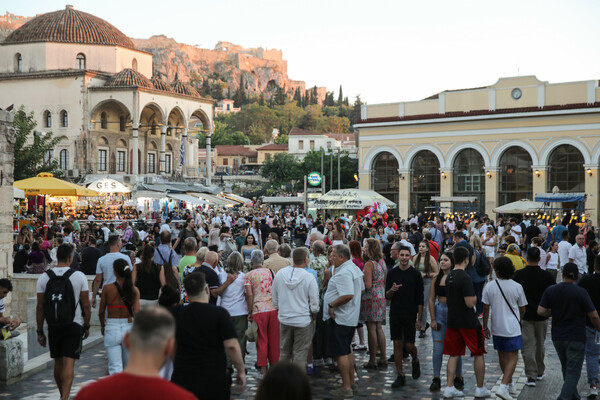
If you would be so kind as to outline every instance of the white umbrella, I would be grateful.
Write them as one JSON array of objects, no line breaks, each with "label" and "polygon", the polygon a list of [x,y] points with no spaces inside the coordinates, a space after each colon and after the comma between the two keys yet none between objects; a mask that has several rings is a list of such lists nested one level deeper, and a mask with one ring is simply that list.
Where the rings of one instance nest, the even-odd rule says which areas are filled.
[{"label": "white umbrella", "polygon": [[16,199],[23,199],[25,198],[25,194],[24,190],[18,189],[20,188],[13,187],[13,198]]},{"label": "white umbrella", "polygon": [[334,190],[330,191],[314,202],[314,207],[320,209],[356,209],[356,210],[371,206],[378,202],[386,205],[389,209],[396,208],[396,204],[388,199],[372,190],[350,189],[342,189],[340,190]]},{"label": "white umbrella", "polygon": [[522,200],[515,201],[493,209],[494,213],[505,214],[521,214],[529,212],[537,212],[544,209],[544,205],[540,202],[536,202],[526,199],[520,199]]}]

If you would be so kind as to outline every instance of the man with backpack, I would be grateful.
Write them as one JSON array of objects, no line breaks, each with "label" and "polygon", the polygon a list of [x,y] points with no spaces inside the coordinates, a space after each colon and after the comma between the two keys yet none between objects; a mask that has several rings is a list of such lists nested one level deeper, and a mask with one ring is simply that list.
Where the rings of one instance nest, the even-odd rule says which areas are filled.
[{"label": "man with backpack", "polygon": [[181,290],[180,274],[178,269],[180,260],[176,252],[171,247],[171,231],[163,231],[160,235],[160,240],[161,244],[155,249],[154,261],[156,264],[164,266],[166,283],[170,285],[177,290]]},{"label": "man with backpack", "polygon": [[[39,344],[44,348],[48,342],[50,350],[50,356],[55,360],[54,375],[62,400],[68,400],[74,376],[74,360],[79,359],[82,348],[82,340],[89,336],[91,310],[89,299],[89,289],[86,276],[82,272],[73,270],[69,266],[73,260],[74,254],[74,246],[65,242],[57,248],[57,266],[47,271],[38,278],[37,285],[37,305],[36,309],[37,339]],[[48,339],[44,332],[44,320],[48,326]]]}]

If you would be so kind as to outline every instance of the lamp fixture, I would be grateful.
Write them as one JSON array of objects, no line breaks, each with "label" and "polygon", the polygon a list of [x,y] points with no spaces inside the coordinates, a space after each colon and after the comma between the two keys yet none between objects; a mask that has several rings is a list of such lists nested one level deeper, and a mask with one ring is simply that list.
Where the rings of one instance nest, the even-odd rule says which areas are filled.
[{"label": "lamp fixture", "polygon": [[587,174],[590,176],[592,176],[592,172],[590,168],[587,169]]},{"label": "lamp fixture", "polygon": [[487,171],[486,174],[489,179],[493,178],[492,177],[492,175],[490,171]]},{"label": "lamp fixture", "polygon": [[446,179],[446,175],[444,171],[443,173],[442,171],[441,176],[443,179]]},{"label": "lamp fixture", "polygon": [[406,179],[405,178],[403,174],[399,174],[399,178],[402,180]]},{"label": "lamp fixture", "polygon": [[535,173],[536,177],[540,177],[540,171],[536,169],[534,173]]}]

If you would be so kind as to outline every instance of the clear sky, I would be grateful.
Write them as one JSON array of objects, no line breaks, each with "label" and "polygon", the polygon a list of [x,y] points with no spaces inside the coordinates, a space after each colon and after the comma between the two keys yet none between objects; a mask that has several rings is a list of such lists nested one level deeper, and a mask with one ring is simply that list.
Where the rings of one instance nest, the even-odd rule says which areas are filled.
[{"label": "clear sky", "polygon": [[61,9],[70,2],[76,8],[107,20],[129,36],[141,39],[160,33],[182,42],[212,49],[218,41],[229,41],[243,46],[281,49],[287,61],[289,78],[307,81],[307,85],[325,86],[336,93],[340,84],[351,100],[357,93],[368,103],[376,103],[417,100],[444,90],[492,85],[500,76],[535,75],[541,80],[553,82],[600,79],[600,0],[508,0],[500,1],[464,0],[390,0],[386,1],[328,0],[228,0],[170,0],[32,0],[14,1],[0,0],[0,10],[27,16]]}]

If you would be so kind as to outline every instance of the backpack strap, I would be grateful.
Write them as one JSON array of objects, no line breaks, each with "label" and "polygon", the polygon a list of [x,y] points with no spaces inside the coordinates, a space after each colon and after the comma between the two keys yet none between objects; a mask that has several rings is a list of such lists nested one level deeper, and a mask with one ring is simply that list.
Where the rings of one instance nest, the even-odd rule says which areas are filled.
[{"label": "backpack strap", "polygon": [[506,303],[514,317],[516,318],[522,330],[522,326],[521,321],[518,317],[514,311],[512,307],[508,301],[497,279],[496,282],[501,293]]},{"label": "backpack strap", "polygon": [[52,269],[48,269],[46,272],[46,273],[49,277],[50,279],[55,278],[56,278],[56,275]]}]

